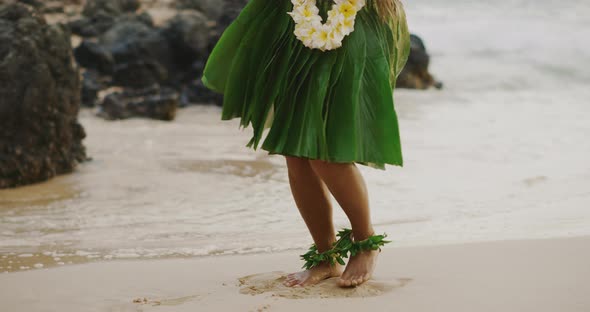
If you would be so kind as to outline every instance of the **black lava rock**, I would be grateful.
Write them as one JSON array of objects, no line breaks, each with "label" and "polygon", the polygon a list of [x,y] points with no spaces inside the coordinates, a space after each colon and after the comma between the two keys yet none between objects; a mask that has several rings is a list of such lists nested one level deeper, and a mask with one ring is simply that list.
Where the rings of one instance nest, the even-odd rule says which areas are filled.
[{"label": "black lava rock", "polygon": [[77,63],[86,68],[96,70],[104,74],[112,74],[114,70],[115,64],[114,59],[110,51],[109,51],[103,46],[97,43],[92,41],[84,40],[78,47],[74,49],[74,55]]},{"label": "black lava rock", "polygon": [[97,72],[92,70],[86,70],[83,74],[83,79],[82,83],[81,96],[82,106],[87,107],[93,107],[97,105],[98,97],[98,93],[105,88],[110,84],[110,79],[106,78],[102,76]]},{"label": "black lava rock", "polygon": [[100,107],[99,115],[107,119],[125,119],[133,117],[146,117],[159,120],[170,121],[174,119],[176,114],[176,110],[178,106],[178,93],[171,89],[162,89],[157,86],[154,86],[139,90],[127,90],[110,94],[106,96]]},{"label": "black lava rock", "polygon": [[430,57],[426,50],[426,48],[421,38],[412,34],[411,37],[411,51],[407,62],[405,66],[397,80],[396,86],[399,88],[422,89],[427,89],[433,86],[438,89],[442,88],[443,84],[435,79],[430,73],[428,69],[430,62]]},{"label": "black lava rock", "polygon": [[74,67],[69,33],[68,29],[60,25],[50,26],[27,5],[13,4],[0,5],[0,85],[0,188],[12,187],[46,180],[56,175],[71,172],[78,163],[87,160],[85,149],[82,142],[86,134],[77,119],[80,102],[80,83],[78,69]]}]

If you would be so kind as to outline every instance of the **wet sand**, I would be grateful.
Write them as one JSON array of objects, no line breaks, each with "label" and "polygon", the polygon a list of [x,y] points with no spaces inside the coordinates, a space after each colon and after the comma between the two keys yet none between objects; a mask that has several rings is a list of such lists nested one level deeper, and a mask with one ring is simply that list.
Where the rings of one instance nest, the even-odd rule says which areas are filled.
[{"label": "wet sand", "polygon": [[590,277],[590,236],[571,238],[501,241],[452,245],[386,248],[380,256],[380,262],[373,281],[354,289],[341,289],[335,286],[335,279],[327,280],[316,286],[296,289],[283,287],[281,283],[287,270],[296,270],[300,264],[296,252],[252,255],[209,257],[194,259],[181,259],[99,262],[0,275],[0,300],[5,311],[192,311],[316,311],[328,309],[334,311],[495,311],[568,311],[588,311],[590,307],[590,285],[586,282]]}]

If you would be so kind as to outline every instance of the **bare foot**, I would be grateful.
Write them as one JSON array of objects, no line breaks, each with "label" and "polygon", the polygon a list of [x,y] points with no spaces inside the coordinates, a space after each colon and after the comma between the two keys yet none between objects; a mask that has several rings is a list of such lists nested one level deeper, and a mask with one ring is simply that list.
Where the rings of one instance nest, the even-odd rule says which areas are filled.
[{"label": "bare foot", "polygon": [[352,287],[360,285],[365,282],[372,278],[372,275],[376,265],[377,255],[378,257],[379,251],[377,250],[372,250],[370,251],[364,251],[350,258],[347,264],[346,268],[339,281],[338,280],[338,285],[342,287]]},{"label": "bare foot", "polygon": [[323,280],[333,277],[339,277],[342,273],[342,266],[338,264],[331,266],[327,263],[323,263],[311,269],[295,273],[289,274],[283,284],[288,287],[305,286],[313,285],[318,283]]}]

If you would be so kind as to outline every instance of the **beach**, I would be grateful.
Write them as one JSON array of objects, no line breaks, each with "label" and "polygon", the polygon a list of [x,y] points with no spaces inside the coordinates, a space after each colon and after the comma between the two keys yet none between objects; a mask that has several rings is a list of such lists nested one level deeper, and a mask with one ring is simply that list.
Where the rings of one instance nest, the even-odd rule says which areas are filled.
[{"label": "beach", "polygon": [[133,260],[94,263],[0,275],[0,293],[3,311],[46,311],[75,312],[98,311],[274,311],[441,311],[467,312],[474,311],[586,312],[590,307],[590,286],[587,282],[590,277],[590,236],[562,239],[521,240],[414,247],[393,247],[384,249],[373,280],[357,288],[342,289],[337,287],[335,279],[330,279],[311,287],[288,288],[280,284],[287,269],[297,270],[300,263],[295,252],[284,253],[141,261]]},{"label": "beach", "polygon": [[[395,90],[395,108],[399,119],[405,167],[387,166],[385,171],[359,166],[368,186],[371,213],[376,233],[386,233],[392,242],[383,249],[373,280],[356,289],[337,289],[334,278],[310,288],[289,289],[279,284],[285,274],[301,269],[300,255],[313,243],[292,198],[284,157],[246,148],[252,129],[240,129],[239,120],[220,121],[221,108],[211,105],[196,105],[179,109],[175,121],[167,122],[138,118],[110,122],[97,116],[97,109],[82,108],[78,117],[88,136],[83,141],[91,160],[79,165],[74,172],[45,182],[0,191],[0,310],[9,312],[164,311],[349,311],[590,312],[590,169],[590,106],[590,42],[590,6],[582,0],[551,1],[505,0],[493,2],[422,0],[405,3],[411,31],[422,38],[431,57],[430,72],[445,85],[441,90]],[[167,0],[149,9],[160,24],[174,13]],[[335,231],[350,224],[333,197]]]},{"label": "beach", "polygon": [[[422,37],[431,56],[431,72],[445,84],[442,90],[395,90],[395,106],[399,119],[405,167],[387,166],[385,171],[359,166],[368,186],[371,211],[377,233],[389,233],[399,247],[519,239],[539,239],[590,235],[590,166],[587,161],[590,154],[590,110],[588,106],[590,75],[585,69],[590,68],[589,45],[590,23],[581,16],[590,9],[574,0],[558,4],[547,0],[537,6],[525,1],[500,1],[495,5],[458,0],[449,5],[443,1],[419,1],[405,3],[412,32]],[[172,123],[138,118],[112,122],[96,116],[96,110],[83,108],[78,117],[88,135],[84,141],[90,161],[79,165],[75,172],[49,181],[15,189],[0,190],[0,272],[12,272],[115,259],[151,259],[287,252],[306,249],[312,241],[291,197],[284,157],[244,147],[251,138],[252,128],[240,129],[239,120],[220,121],[221,109],[216,106],[198,105],[180,109]],[[347,218],[332,197],[336,229],[349,226]],[[559,13],[560,19],[544,18]]]}]

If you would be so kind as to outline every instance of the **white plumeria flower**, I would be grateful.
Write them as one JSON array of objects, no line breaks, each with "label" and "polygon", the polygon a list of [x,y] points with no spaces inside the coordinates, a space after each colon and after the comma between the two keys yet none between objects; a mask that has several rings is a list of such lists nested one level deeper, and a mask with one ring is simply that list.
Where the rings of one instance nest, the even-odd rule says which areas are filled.
[{"label": "white plumeria flower", "polygon": [[348,3],[354,6],[358,12],[360,10],[366,5],[366,1],[364,0],[335,0],[335,3],[340,4],[344,3]]},{"label": "white plumeria flower", "polygon": [[335,49],[341,47],[344,37],[348,35],[354,31],[354,26],[357,13],[365,6],[366,0],[336,0],[332,8],[328,13],[328,19],[324,25],[319,14],[319,10],[316,4],[316,0],[290,0],[293,4],[293,11],[288,13],[293,19],[296,25],[294,33],[298,40],[302,41],[305,46],[314,49],[319,49],[323,51]]},{"label": "white plumeria flower", "polygon": [[358,11],[356,7],[348,1],[343,3],[337,4],[333,7],[333,10],[336,10],[338,13],[343,15],[345,19],[353,19],[355,18]]},{"label": "white plumeria flower", "polygon": [[319,29],[312,35],[312,44],[314,47],[323,51],[328,50],[332,50],[342,46],[342,42],[343,36],[339,36],[341,35],[331,27],[327,25],[321,25]]},{"label": "white plumeria flower", "polygon": [[321,22],[321,17],[317,14],[319,14],[319,9],[314,5],[302,5],[296,7],[293,12],[287,13],[292,16],[295,22],[298,23],[317,20],[319,18]]},{"label": "white plumeria flower", "polygon": [[306,24],[301,24],[296,26],[295,30],[295,34],[297,38],[303,42],[305,46],[309,46],[312,45],[313,39],[314,34],[318,31],[318,28],[322,26],[321,23],[304,23]]},{"label": "white plumeria flower", "polygon": [[337,25],[341,23],[345,18],[345,16],[338,11],[336,10],[332,10],[328,12],[328,23],[332,25]]},{"label": "white plumeria flower", "polygon": [[343,19],[342,22],[338,24],[336,28],[346,36],[347,35],[348,35],[354,31],[355,20],[353,19]]},{"label": "white plumeria flower", "polygon": [[326,49],[328,50],[332,50],[341,47],[344,36],[343,34],[336,29],[332,28],[329,34],[328,35],[328,40],[326,44]]},{"label": "white plumeria flower", "polygon": [[326,46],[328,42],[329,36],[331,29],[329,26],[325,25],[321,25],[313,35],[312,38],[312,46],[317,49],[324,51],[326,50]]}]

